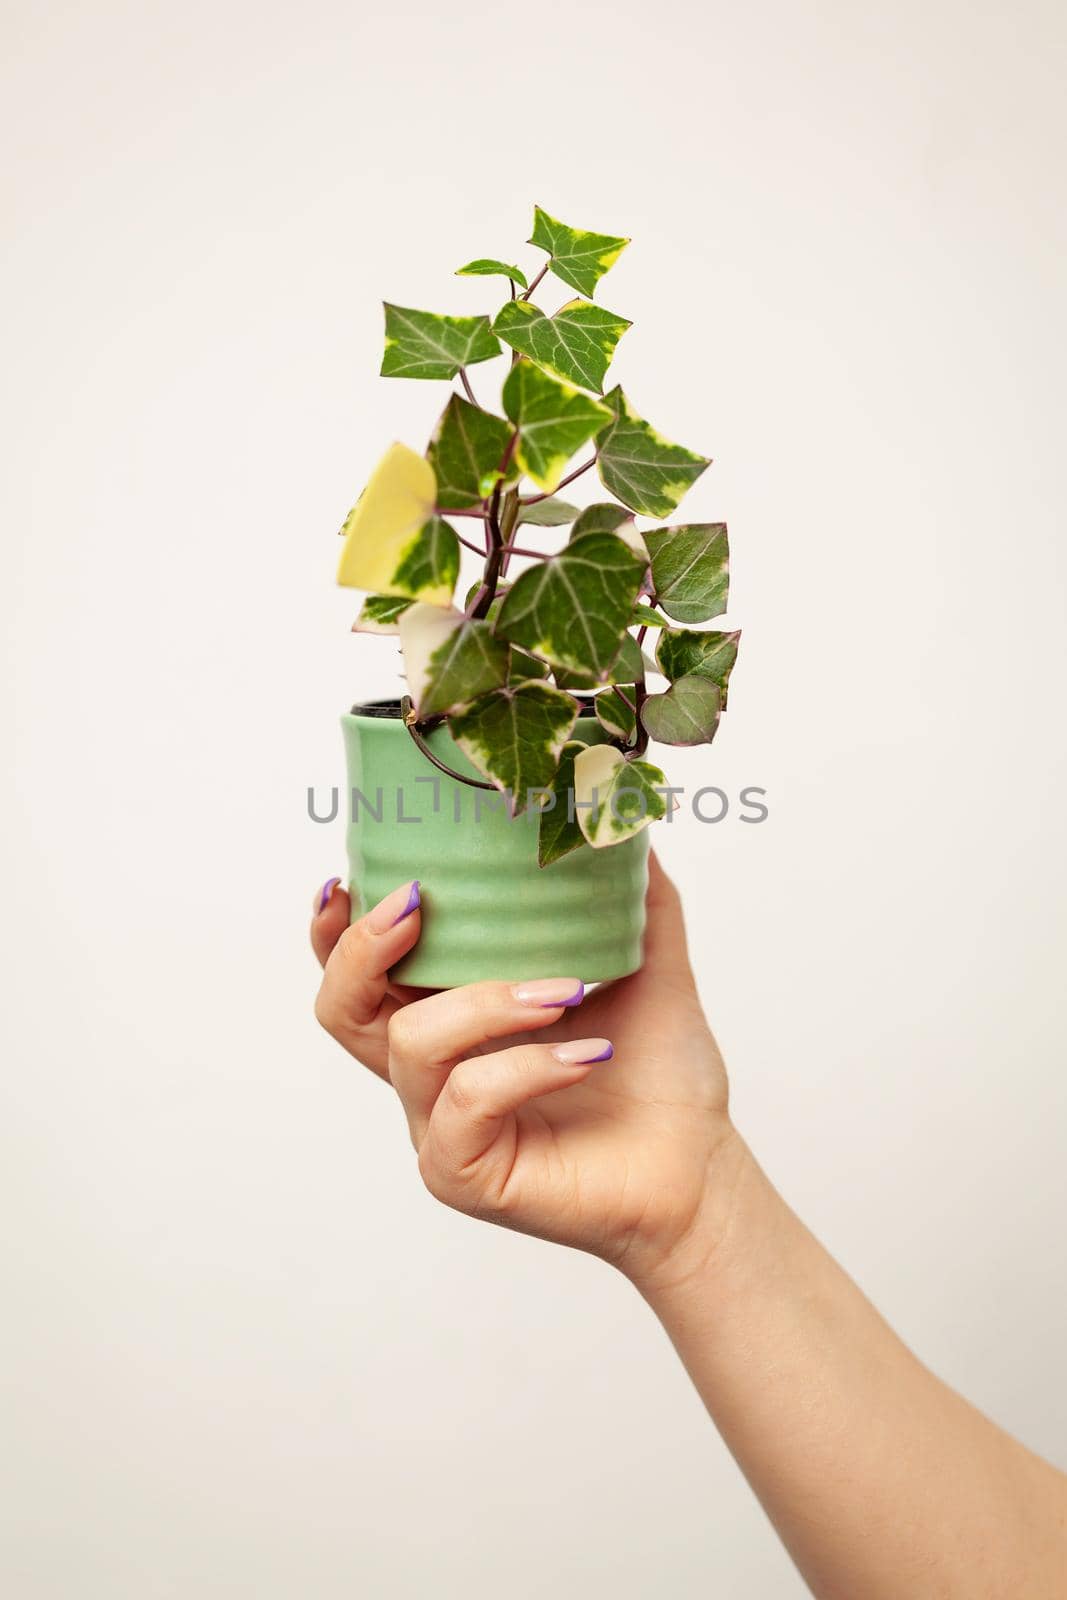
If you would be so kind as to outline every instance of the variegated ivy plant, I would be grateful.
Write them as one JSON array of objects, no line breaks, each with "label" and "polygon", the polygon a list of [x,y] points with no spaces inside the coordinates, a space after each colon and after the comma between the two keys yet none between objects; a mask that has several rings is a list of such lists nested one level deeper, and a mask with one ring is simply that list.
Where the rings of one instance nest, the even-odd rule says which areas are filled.
[{"label": "variegated ivy plant", "polygon": [[[618,386],[604,394],[606,372],[629,320],[592,302],[599,281],[630,241],[568,227],[537,207],[530,241],[548,257],[530,282],[521,268],[496,259],[473,259],[458,275],[504,278],[511,296],[495,315],[453,316],[386,304],[383,376],[459,383],[442,410],[424,456],[399,443],[390,445],[345,523],[339,582],[367,592],[355,631],[398,634],[410,696],[404,708],[409,729],[425,750],[424,731],[442,722],[489,786],[505,791],[513,813],[539,805],[539,859],[546,866],[586,842],[596,849],[629,837],[667,811],[667,779],[645,756],[650,737],[669,746],[711,742],[717,730],[740,633],[690,627],[723,615],[728,593],[728,534],[723,522],[662,526],[710,460],[663,437],[636,411]],[[511,352],[499,412],[477,401],[467,370],[504,352]],[[609,742],[589,746],[571,738],[581,706],[575,692],[588,691]],[[594,467],[609,496],[579,510],[556,493]],[[550,314],[534,303],[534,294],[550,272],[578,294]],[[457,604],[462,546],[481,562],[480,578]],[[543,549],[537,541],[569,526],[566,543]],[[567,470],[583,447],[589,458]],[[655,631],[654,660],[645,639]]]}]

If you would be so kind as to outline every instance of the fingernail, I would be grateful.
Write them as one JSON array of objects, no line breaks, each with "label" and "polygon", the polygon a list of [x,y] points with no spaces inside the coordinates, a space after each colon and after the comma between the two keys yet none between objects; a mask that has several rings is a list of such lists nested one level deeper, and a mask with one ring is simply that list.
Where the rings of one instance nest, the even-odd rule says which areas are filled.
[{"label": "fingernail", "polygon": [[341,882],[340,877],[334,877],[327,880],[322,889],[318,902],[317,912],[320,914],[324,911],[332,896],[334,891]]},{"label": "fingernail", "polygon": [[585,996],[585,983],[573,978],[535,980],[518,985],[512,991],[516,1000],[525,1005],[549,1008],[578,1006]]},{"label": "fingernail", "polygon": [[419,880],[415,880],[409,884],[404,884],[383,898],[367,916],[367,926],[373,933],[382,933],[391,929],[417,909],[421,904]]},{"label": "fingernail", "polygon": [[563,1064],[586,1064],[610,1060],[613,1056],[613,1046],[609,1040],[601,1038],[563,1043],[552,1047],[552,1054]]}]

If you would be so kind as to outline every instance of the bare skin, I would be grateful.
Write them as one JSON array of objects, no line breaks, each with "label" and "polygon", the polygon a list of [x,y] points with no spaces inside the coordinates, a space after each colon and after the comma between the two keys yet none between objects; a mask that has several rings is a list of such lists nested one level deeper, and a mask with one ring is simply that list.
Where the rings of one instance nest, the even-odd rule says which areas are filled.
[{"label": "bare skin", "polygon": [[418,940],[422,918],[405,883],[349,928],[349,897],[337,886],[312,919],[311,939],[324,971],[315,1013],[328,1033],[398,1091],[424,1181],[433,1196],[461,1211],[598,1255],[625,1273],[659,1317],[720,1432],[815,1596],[828,1600],[1043,1600],[1067,1594],[1067,1476],[1022,1447],[924,1369],[774,1190],[729,1118],[727,1073],[696,994],[677,892],[652,859],[644,965],[637,974],[597,990],[576,1007],[557,1003],[580,989],[577,977],[523,985],[486,983],[434,994],[389,984],[388,971]]}]

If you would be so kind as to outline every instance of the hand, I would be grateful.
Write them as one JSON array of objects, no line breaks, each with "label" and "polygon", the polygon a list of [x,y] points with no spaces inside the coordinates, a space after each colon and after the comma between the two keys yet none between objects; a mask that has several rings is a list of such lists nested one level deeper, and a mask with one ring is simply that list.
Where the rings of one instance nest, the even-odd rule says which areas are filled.
[{"label": "hand", "polygon": [[315,1009],[319,1021],[350,1053],[392,1084],[402,1101],[423,1178],[432,1195],[461,1211],[600,1255],[642,1283],[694,1248],[709,1252],[725,1223],[738,1140],[728,1119],[726,1071],[700,1005],[689,964],[679,894],[652,857],[643,967],[631,976],[602,986],[583,1000],[577,977],[521,983],[485,982],[436,993],[390,984],[388,970],[418,942],[421,924],[417,885],[404,884],[350,927],[348,894],[333,884],[323,891],[311,929],[312,944],[325,970]]}]

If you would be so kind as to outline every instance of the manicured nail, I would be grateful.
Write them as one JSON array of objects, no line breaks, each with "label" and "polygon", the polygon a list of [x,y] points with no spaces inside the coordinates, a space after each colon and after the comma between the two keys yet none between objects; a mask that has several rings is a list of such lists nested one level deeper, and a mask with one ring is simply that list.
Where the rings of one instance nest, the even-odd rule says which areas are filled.
[{"label": "manicured nail", "polygon": [[327,880],[323,887],[319,898],[317,910],[319,915],[323,912],[328,904],[335,890],[341,881],[340,877],[334,877]]},{"label": "manicured nail", "polygon": [[610,1060],[613,1056],[613,1047],[609,1039],[595,1038],[560,1044],[552,1047],[552,1053],[558,1061],[564,1064],[587,1064]]},{"label": "manicured nail", "polygon": [[585,984],[574,978],[536,980],[523,983],[515,987],[512,992],[516,1000],[525,1005],[544,1008],[575,1007],[581,1003],[585,994]]},{"label": "manicured nail", "polygon": [[409,884],[405,884],[393,891],[374,907],[367,917],[367,926],[372,933],[383,933],[395,926],[418,908],[421,904],[419,880],[415,880]]}]

